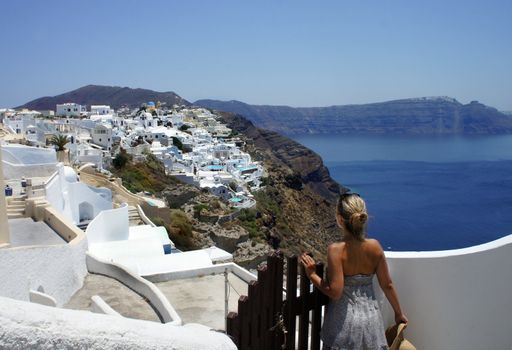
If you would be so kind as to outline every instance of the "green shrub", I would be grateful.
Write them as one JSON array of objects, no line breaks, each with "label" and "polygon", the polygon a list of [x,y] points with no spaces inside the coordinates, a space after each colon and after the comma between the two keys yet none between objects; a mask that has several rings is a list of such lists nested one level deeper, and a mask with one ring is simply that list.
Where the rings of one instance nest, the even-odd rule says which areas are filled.
[{"label": "green shrub", "polygon": [[162,218],[158,217],[153,217],[149,219],[157,226],[162,226],[166,228],[167,229],[166,225]]},{"label": "green shrub", "polygon": [[204,204],[198,204],[194,206],[194,215],[196,218],[200,216],[202,211],[205,209],[208,209],[208,205]]},{"label": "green shrub", "polygon": [[215,199],[216,200],[212,200],[209,204],[209,209],[212,211],[214,211],[221,208],[221,204],[220,201]]},{"label": "green shrub", "polygon": [[193,239],[192,226],[188,218],[184,212],[180,210],[176,209],[172,209],[170,214],[171,218],[171,224],[169,229],[170,233],[169,235],[171,240],[175,243],[178,248],[183,249],[188,249],[193,248]]},{"label": "green shrub", "polygon": [[237,217],[240,224],[243,227],[248,231],[250,238],[254,238],[258,237],[262,235],[259,223],[257,222],[256,215],[256,211],[253,209],[241,209],[238,217]]}]

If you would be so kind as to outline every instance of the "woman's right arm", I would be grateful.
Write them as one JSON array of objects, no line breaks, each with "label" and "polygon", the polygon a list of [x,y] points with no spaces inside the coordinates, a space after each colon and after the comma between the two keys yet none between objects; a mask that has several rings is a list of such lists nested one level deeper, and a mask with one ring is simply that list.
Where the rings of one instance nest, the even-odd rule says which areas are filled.
[{"label": "woman's right arm", "polygon": [[379,244],[380,252],[380,256],[376,271],[379,283],[380,286],[391,305],[394,311],[395,315],[395,321],[397,324],[401,322],[408,323],[408,319],[407,318],[401,309],[396,290],[394,287],[389,271],[387,263],[386,258],[382,249]]}]

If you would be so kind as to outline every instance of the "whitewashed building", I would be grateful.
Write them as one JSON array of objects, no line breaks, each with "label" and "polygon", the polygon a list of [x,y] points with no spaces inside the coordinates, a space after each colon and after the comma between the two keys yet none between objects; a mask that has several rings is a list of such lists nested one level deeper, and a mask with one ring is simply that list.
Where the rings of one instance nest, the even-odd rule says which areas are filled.
[{"label": "whitewashed building", "polygon": [[108,124],[97,124],[94,128],[91,133],[92,139],[92,143],[102,147],[104,149],[110,151],[112,146],[112,126]]},{"label": "whitewashed building", "polygon": [[108,105],[91,105],[91,115],[101,115],[114,114],[114,110]]},{"label": "whitewashed building", "polygon": [[78,116],[82,115],[86,113],[86,107],[76,103],[66,103],[62,104],[57,104],[56,107],[56,115],[59,116]]},{"label": "whitewashed building", "polygon": [[28,126],[35,124],[35,117],[39,116],[40,112],[27,110],[23,110],[10,114],[6,114],[2,123],[13,132],[17,134],[25,134]]}]

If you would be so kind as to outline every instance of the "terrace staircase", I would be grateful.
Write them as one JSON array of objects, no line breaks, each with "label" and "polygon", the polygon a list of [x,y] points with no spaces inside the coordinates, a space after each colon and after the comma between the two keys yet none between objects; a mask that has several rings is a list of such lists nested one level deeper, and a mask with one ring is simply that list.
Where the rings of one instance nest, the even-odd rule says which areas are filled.
[{"label": "terrace staircase", "polygon": [[[137,208],[133,206],[128,206],[129,224],[129,226],[135,226],[144,225],[144,223],[138,212]],[[86,220],[88,221],[83,221],[77,224],[77,227],[85,232],[91,220]]]},{"label": "terrace staircase", "polygon": [[92,221],[90,220],[85,220],[87,221],[83,221],[77,224],[76,226],[80,229],[85,232],[88,226],[88,224]]},{"label": "terrace staircase", "polygon": [[144,222],[140,216],[140,215],[136,207],[132,206],[128,206],[129,224],[129,226],[135,226],[144,225]]},{"label": "terrace staircase", "polygon": [[22,196],[20,197],[11,197],[8,199],[7,206],[7,213],[8,219],[24,218],[25,216],[25,201],[26,197]]}]

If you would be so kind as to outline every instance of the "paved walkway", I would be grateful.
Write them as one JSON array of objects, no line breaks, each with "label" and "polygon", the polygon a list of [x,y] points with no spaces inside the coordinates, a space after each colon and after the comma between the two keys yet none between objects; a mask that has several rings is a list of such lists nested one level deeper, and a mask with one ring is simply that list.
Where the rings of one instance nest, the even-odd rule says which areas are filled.
[{"label": "paved walkway", "polygon": [[20,218],[16,219],[9,219],[8,222],[10,234],[10,247],[14,247],[38,245],[49,245],[66,244],[66,242],[51,228],[43,221],[36,222],[31,218]]},{"label": "paved walkway", "polygon": [[114,183],[104,176],[100,174],[90,174],[84,171],[80,171],[80,181],[88,185],[96,187],[106,187],[112,191],[113,201],[115,203],[127,203],[130,205],[135,206],[141,202],[142,202],[142,199],[137,199],[136,195],[129,196],[123,191]]},{"label": "paved walkway", "polygon": [[105,276],[94,274],[88,274],[85,278],[83,287],[74,294],[70,300],[64,307],[69,309],[90,310],[91,302],[91,297],[98,294],[109,306],[122,315],[129,318],[139,319],[160,322],[159,318],[151,306],[144,298],[116,280]]},{"label": "paved walkway", "polygon": [[[199,323],[220,330],[225,330],[225,312],[224,307],[225,303],[224,275],[213,275],[194,278],[175,280],[155,284],[162,291],[183,321],[183,323]],[[248,286],[247,283],[240,279],[235,274],[228,274],[229,283],[229,296],[228,311],[237,311],[238,303],[238,299],[240,295],[247,295]]]}]

